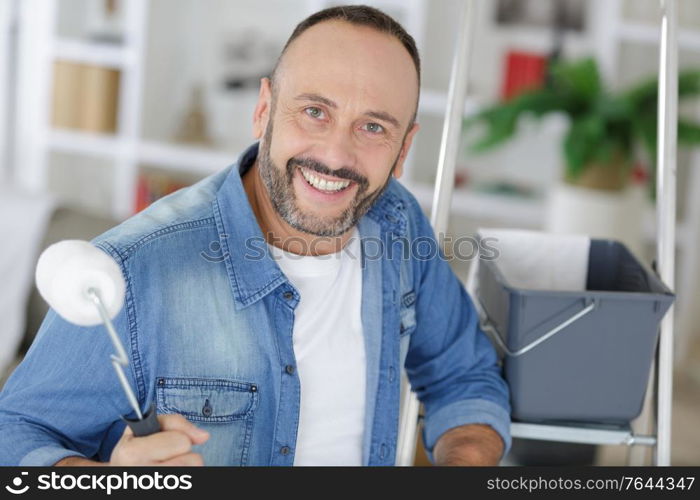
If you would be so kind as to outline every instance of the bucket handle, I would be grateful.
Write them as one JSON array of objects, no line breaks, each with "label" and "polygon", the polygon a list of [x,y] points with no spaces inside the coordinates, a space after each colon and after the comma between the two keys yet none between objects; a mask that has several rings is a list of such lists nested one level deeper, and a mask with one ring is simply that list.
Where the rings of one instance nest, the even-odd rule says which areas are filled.
[{"label": "bucket handle", "polygon": [[516,357],[524,354],[543,342],[547,340],[567,327],[592,311],[598,306],[598,299],[588,299],[586,302],[586,307],[580,311],[550,330],[546,333],[537,339],[516,351],[512,351],[508,349],[495,327],[488,319],[482,324],[482,328],[489,329],[494,333],[493,337],[503,351],[508,355],[512,357]]}]

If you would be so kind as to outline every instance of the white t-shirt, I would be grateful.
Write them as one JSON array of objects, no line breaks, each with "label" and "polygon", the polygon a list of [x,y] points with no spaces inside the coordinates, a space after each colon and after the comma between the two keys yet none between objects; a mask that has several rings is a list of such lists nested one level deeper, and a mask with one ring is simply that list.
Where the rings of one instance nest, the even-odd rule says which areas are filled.
[{"label": "white t-shirt", "polygon": [[326,256],[299,256],[269,245],[272,255],[300,295],[300,301],[296,308],[293,330],[293,345],[301,387],[300,418],[295,453],[294,465],[362,465],[366,385],[366,365],[364,340],[361,318],[362,274],[360,259],[361,246],[356,228],[348,243],[342,251]]}]

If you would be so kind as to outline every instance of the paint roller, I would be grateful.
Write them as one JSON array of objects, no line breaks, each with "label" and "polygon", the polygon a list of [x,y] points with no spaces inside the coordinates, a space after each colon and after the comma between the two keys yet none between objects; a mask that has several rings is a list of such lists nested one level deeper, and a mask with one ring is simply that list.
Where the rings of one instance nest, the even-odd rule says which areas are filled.
[{"label": "paint roller", "polygon": [[94,326],[102,323],[106,329],[116,353],[111,355],[111,361],[120,383],[137,418],[131,419],[121,416],[135,436],[145,436],[160,431],[154,404],[143,414],[135,395],[124,373],[124,368],[128,366],[128,357],[111,320],[123,309],[126,286],[119,266],[111,257],[88,242],[80,240],[64,240],[48,247],[41,255],[37,264],[35,277],[38,290],[46,302],[65,320],[78,326]]}]

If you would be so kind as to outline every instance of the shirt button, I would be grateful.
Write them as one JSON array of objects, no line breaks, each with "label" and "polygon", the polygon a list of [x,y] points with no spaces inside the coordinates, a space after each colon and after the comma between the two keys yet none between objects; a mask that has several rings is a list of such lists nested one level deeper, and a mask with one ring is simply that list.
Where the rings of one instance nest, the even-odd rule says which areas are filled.
[{"label": "shirt button", "polygon": [[280,453],[283,455],[287,455],[290,453],[290,449],[288,446],[284,446],[280,449]]},{"label": "shirt button", "polygon": [[286,300],[290,300],[293,299],[294,295],[292,292],[288,291],[284,293],[283,296]]},{"label": "shirt button", "polygon": [[290,364],[288,365],[286,365],[285,369],[286,373],[290,375],[294,374],[295,370],[294,366]]}]

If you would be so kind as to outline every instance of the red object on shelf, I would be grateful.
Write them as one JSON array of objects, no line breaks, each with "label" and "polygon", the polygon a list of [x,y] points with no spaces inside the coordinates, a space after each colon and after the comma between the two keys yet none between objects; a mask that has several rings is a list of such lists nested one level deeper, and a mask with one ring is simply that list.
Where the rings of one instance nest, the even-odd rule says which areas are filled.
[{"label": "red object on shelf", "polygon": [[143,175],[139,175],[137,182],[135,202],[135,213],[138,213],[149,205],[148,194],[148,190],[147,179]]},{"label": "red object on shelf", "polygon": [[649,180],[650,175],[648,171],[643,164],[638,162],[634,165],[632,169],[631,174],[632,183],[636,185],[641,185],[646,184]]},{"label": "red object on shelf", "polygon": [[174,180],[162,175],[140,174],[136,185],[135,208],[135,214],[148,207],[152,203],[162,197],[172,193],[180,189],[189,185],[189,184]]},{"label": "red object on shelf", "polygon": [[508,100],[524,92],[536,89],[542,87],[545,80],[547,61],[546,56],[540,54],[520,51],[509,51],[506,55],[504,77],[501,94],[502,100]]}]

